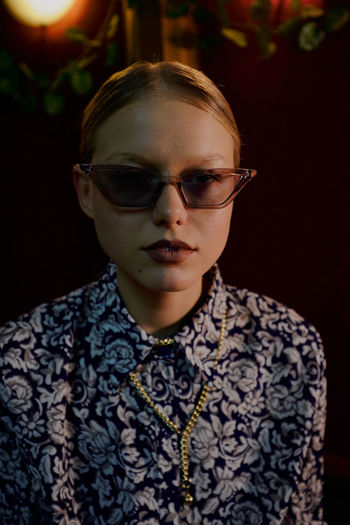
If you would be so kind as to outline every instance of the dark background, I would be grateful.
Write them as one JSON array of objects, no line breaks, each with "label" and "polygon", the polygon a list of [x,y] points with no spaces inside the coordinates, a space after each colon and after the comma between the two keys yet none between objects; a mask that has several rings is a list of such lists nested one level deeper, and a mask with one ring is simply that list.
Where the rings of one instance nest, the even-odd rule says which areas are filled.
[{"label": "dark background", "polygon": [[[258,176],[236,199],[229,242],[220,264],[226,282],[271,296],[295,309],[319,329],[324,342],[328,366],[328,420],[326,442],[326,507],[330,523],[345,523],[336,516],[347,516],[346,501],[350,494],[350,432],[349,261],[349,207],[350,33],[348,26],[327,38],[315,52],[303,52],[292,43],[282,43],[272,58],[261,61],[254,50],[241,50],[227,41],[219,49],[201,51],[200,66],[222,89],[232,106],[243,138],[242,167],[257,168]],[[58,117],[50,117],[41,112],[30,114],[11,111],[2,103],[1,126],[1,190],[2,259],[4,267],[1,273],[1,323],[51,298],[64,294],[94,278],[106,261],[96,242],[92,223],[80,212],[71,180],[71,167],[79,158],[79,127],[81,111],[90,97],[70,95],[64,113]],[[0,4],[1,47],[13,53],[16,59],[50,71],[78,52],[77,44],[64,41],[62,24],[45,33],[15,22]],[[80,11],[76,11],[68,25],[79,25],[93,36],[102,20],[109,0],[79,0]],[[120,50],[118,63],[111,71],[94,69],[95,88],[115,70],[126,66],[122,23],[117,36]]]}]

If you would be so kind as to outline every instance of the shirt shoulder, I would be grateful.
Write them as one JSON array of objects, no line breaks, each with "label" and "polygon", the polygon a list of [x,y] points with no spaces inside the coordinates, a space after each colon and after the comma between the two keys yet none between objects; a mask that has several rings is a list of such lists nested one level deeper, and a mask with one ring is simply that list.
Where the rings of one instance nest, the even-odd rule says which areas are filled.
[{"label": "shirt shoulder", "polygon": [[68,393],[67,378],[74,365],[74,348],[77,327],[84,318],[84,311],[94,288],[94,283],[73,291],[68,294],[38,306],[31,311],[20,316],[16,319],[8,322],[0,329],[0,407],[0,423],[5,425],[8,430],[16,427],[16,417],[27,417],[26,414],[32,410],[36,401],[44,395],[47,407],[59,403]]},{"label": "shirt shoulder", "polygon": [[31,311],[20,315],[17,319],[9,321],[0,328],[0,371],[4,365],[11,365],[17,369],[27,369],[25,362],[37,348],[53,351],[71,347],[75,328],[84,313],[84,308],[93,289],[94,282],[71,292],[63,296],[37,306]]},{"label": "shirt shoulder", "polygon": [[298,330],[308,331],[321,342],[320,335],[313,325],[311,324],[293,309],[276,300],[264,295],[253,292],[246,289],[240,289],[229,285],[225,285],[228,302],[228,313],[235,314],[244,321],[254,322],[256,327],[268,330],[272,333],[279,334],[295,340]]},{"label": "shirt shoulder", "polygon": [[292,360],[303,361],[306,366],[310,366],[310,362],[314,362],[319,370],[320,376],[324,375],[325,363],[324,351],[321,337],[316,328],[294,310],[274,299],[245,289],[239,289],[229,285],[225,285],[228,307],[228,324],[233,330],[242,332],[247,345],[252,349],[256,348],[260,352],[265,351],[274,360]]}]

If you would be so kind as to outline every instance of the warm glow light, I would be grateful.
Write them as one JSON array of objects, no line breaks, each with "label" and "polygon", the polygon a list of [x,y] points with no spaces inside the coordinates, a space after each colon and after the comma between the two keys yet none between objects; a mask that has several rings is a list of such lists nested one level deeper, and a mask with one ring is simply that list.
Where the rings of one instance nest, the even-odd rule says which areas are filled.
[{"label": "warm glow light", "polygon": [[26,24],[36,26],[44,26],[52,24],[62,18],[75,2],[75,0],[4,0],[6,6],[13,16],[20,21]]}]

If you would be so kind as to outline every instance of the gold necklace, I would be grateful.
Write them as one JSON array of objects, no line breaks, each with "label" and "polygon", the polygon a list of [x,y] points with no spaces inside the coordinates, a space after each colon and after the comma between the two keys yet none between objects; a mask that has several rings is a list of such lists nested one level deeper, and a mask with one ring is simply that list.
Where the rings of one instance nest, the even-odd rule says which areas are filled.
[{"label": "gold necklace", "polygon": [[[210,389],[206,382],[202,387],[199,399],[183,431],[163,413],[155,404],[149,395],[145,390],[134,372],[130,374],[130,379],[139,394],[147,403],[165,425],[179,436],[180,463],[181,467],[183,500],[186,505],[190,505],[194,499],[190,491],[192,483],[189,477],[188,441],[191,433],[198,420],[200,414],[205,404]],[[216,358],[214,365],[214,372],[217,366],[220,355],[224,337],[226,325],[226,310],[223,315],[222,320]],[[175,340],[167,337],[166,344],[172,344]],[[164,344],[164,340],[156,342],[156,346]]]}]

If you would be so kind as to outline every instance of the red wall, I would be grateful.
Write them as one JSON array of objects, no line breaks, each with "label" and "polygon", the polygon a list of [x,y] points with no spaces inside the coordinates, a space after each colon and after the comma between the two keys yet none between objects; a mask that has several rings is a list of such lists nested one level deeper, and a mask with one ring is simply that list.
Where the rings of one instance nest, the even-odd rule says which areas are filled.
[{"label": "red wall", "polygon": [[258,169],[258,176],[239,196],[236,201],[229,243],[221,264],[226,281],[270,295],[294,308],[316,326],[323,337],[328,363],[328,405],[327,451],[349,456],[350,408],[350,358],[349,333],[350,321],[349,192],[350,61],[350,31],[346,29],[331,36],[314,52],[302,52],[290,45],[279,48],[277,55],[263,62],[249,51],[238,50],[228,43],[218,53],[208,52],[202,57],[202,67],[215,82],[221,85],[233,108],[244,141],[242,166]]}]

